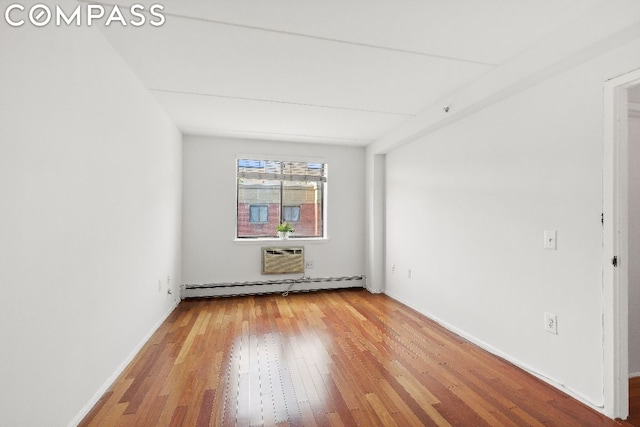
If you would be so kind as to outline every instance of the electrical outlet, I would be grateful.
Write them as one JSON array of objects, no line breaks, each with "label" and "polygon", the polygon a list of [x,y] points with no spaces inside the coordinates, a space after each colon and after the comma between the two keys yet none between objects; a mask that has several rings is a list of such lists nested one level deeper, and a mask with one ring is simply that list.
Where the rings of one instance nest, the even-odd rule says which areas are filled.
[{"label": "electrical outlet", "polygon": [[396,268],[396,265],[394,264],[392,264],[391,268],[391,272],[394,273]]},{"label": "electrical outlet", "polygon": [[556,335],[558,335],[557,322],[557,315],[550,313],[545,312],[544,314],[545,328],[546,332]]},{"label": "electrical outlet", "polygon": [[412,277],[412,270],[410,269],[408,269],[407,276],[409,279]]},{"label": "electrical outlet", "polygon": [[312,261],[306,261],[306,269],[313,269],[314,267],[314,262]]}]

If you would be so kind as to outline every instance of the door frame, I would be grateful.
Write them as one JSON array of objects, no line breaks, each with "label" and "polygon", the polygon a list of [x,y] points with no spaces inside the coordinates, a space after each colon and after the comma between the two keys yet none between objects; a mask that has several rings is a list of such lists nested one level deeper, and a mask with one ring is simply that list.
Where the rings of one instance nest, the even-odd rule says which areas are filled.
[{"label": "door frame", "polygon": [[[628,359],[628,196],[628,95],[627,91],[630,86],[640,83],[640,70],[636,70],[606,81],[604,87],[604,141],[603,164],[603,257],[602,261],[603,289],[603,380],[604,408],[606,415],[615,418],[627,419],[629,411],[628,380],[629,376]],[[612,265],[615,256],[617,260],[617,266]]]}]

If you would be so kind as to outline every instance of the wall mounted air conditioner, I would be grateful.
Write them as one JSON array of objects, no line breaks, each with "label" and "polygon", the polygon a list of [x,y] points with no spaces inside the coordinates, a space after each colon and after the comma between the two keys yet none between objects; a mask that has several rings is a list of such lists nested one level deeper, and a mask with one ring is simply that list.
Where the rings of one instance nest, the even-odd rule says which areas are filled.
[{"label": "wall mounted air conditioner", "polygon": [[262,274],[279,274],[304,273],[304,247],[262,247]]}]

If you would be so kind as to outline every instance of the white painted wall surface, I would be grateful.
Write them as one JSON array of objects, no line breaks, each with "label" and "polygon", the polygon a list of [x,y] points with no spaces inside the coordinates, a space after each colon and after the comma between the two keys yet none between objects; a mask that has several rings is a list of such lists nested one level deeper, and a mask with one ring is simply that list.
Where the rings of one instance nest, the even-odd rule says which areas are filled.
[{"label": "white painted wall surface", "polygon": [[[640,67],[640,43],[636,40],[451,124],[387,154],[386,293],[436,319],[474,341],[532,371],[602,411],[603,398],[602,297],[602,224],[603,82],[609,78]],[[558,336],[544,332],[543,312],[555,313],[558,317]],[[557,230],[557,251],[543,249],[543,230]]]},{"label": "white painted wall surface", "polygon": [[629,116],[629,235],[629,279],[628,283],[629,289],[629,370],[630,376],[640,376],[640,113],[636,112]]},{"label": "white painted wall surface", "polygon": [[[323,241],[301,240],[290,239],[285,245],[303,245],[305,249],[305,259],[314,261],[314,268],[306,273],[313,277],[351,276],[364,274],[365,202],[364,197],[364,149],[360,147],[302,144],[272,141],[255,141],[239,139],[196,136],[184,136],[183,254],[183,283],[192,284],[269,280],[300,277],[300,274],[281,276],[275,275],[261,275],[261,246],[284,245],[276,240],[252,242],[235,241],[236,201],[236,155],[264,155],[285,156],[326,160],[328,164],[327,221],[328,239]],[[263,292],[267,291],[267,285],[257,288]]]},{"label": "white painted wall surface", "polygon": [[[181,278],[180,265],[181,135],[95,28],[35,27],[10,28],[3,21],[0,25],[0,282],[0,426],[63,426],[76,423],[159,322],[174,308]],[[167,294],[167,276],[171,277],[172,296]]]}]

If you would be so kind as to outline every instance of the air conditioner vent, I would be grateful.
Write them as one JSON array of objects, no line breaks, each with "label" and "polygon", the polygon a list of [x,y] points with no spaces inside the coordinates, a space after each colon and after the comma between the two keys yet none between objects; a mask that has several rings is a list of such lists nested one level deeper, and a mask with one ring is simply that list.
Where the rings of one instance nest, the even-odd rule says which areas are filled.
[{"label": "air conditioner vent", "polygon": [[262,247],[262,274],[279,274],[300,273],[304,273],[304,247]]}]

